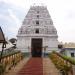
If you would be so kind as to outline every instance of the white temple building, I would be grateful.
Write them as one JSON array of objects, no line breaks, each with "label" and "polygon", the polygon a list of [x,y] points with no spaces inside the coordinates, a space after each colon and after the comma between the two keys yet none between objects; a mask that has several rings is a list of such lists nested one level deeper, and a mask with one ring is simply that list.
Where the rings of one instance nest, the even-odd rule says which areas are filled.
[{"label": "white temple building", "polygon": [[59,52],[58,47],[58,38],[57,31],[53,24],[53,22],[49,13],[46,6],[31,6],[27,14],[28,15],[26,15],[21,27],[18,32],[17,39],[17,49],[21,50],[23,52],[31,52],[32,54],[32,56],[38,56],[36,55],[41,56],[41,54],[45,51],[47,53],[49,53],[55,50],[55,51]]}]

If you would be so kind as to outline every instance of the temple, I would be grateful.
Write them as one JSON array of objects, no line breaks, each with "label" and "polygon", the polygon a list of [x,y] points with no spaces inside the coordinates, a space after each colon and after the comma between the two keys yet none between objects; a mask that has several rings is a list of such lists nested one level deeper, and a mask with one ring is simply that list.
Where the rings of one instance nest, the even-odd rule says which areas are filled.
[{"label": "temple", "polygon": [[28,15],[26,15],[21,27],[19,29],[17,37],[17,49],[22,51],[23,52],[29,53],[29,51],[32,55],[33,56],[42,56],[43,53],[46,52],[44,53],[49,53],[55,50],[55,51],[59,52],[58,47],[58,38],[57,31],[53,24],[53,22],[49,13],[46,6],[31,6],[27,14]]}]

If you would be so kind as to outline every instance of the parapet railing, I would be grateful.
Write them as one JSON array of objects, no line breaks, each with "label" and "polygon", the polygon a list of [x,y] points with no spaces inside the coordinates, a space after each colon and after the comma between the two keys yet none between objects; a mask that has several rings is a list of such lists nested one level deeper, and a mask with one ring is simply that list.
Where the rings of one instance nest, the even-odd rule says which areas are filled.
[{"label": "parapet railing", "polygon": [[11,50],[13,51],[10,51],[6,53],[4,53],[1,59],[0,68],[0,75],[1,75],[5,72],[9,72],[7,71],[11,69],[11,68],[16,66],[18,62],[20,62],[21,61],[23,57],[22,58],[22,53],[19,51]]},{"label": "parapet railing", "polygon": [[54,64],[55,64],[56,68],[59,70],[62,75],[73,75],[73,71],[72,66],[73,64],[74,66],[75,62],[74,60],[70,58],[70,59],[67,57],[60,54],[56,52],[52,52],[49,56]]}]

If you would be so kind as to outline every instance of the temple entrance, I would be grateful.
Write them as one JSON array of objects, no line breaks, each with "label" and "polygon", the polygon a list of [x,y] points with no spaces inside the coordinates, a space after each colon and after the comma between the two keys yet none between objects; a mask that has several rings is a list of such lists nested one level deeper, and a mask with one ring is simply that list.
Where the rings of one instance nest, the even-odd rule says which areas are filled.
[{"label": "temple entrance", "polygon": [[42,55],[42,39],[40,38],[36,39],[38,38],[33,38],[31,42],[31,47],[32,47],[31,51],[32,57],[41,57]]}]

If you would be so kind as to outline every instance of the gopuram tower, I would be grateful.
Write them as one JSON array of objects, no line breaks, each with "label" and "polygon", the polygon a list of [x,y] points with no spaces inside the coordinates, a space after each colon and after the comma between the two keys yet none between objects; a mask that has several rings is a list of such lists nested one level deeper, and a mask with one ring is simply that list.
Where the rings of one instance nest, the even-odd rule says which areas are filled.
[{"label": "gopuram tower", "polygon": [[59,52],[58,49],[58,40],[57,40],[58,38],[57,31],[53,24],[53,22],[49,13],[46,6],[31,6],[27,14],[28,15],[26,15],[21,27],[20,28],[18,32],[17,39],[17,49],[21,50],[23,52],[27,53],[31,52],[31,55],[34,56],[41,56],[43,53],[44,52],[48,53],[47,54],[55,50],[55,51]]}]

